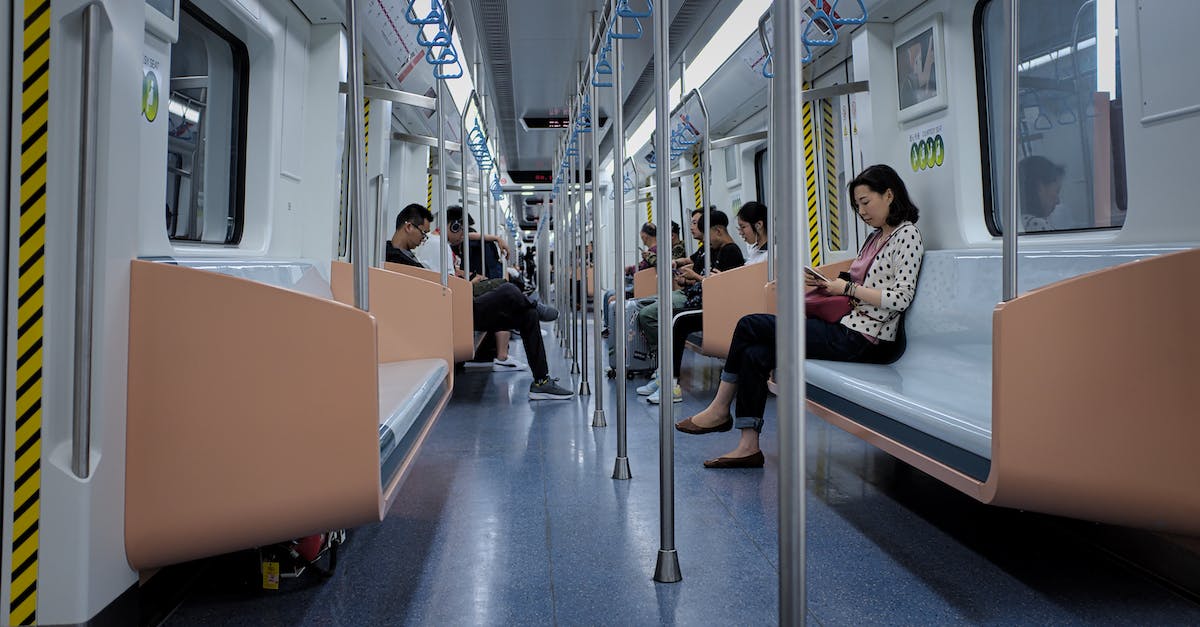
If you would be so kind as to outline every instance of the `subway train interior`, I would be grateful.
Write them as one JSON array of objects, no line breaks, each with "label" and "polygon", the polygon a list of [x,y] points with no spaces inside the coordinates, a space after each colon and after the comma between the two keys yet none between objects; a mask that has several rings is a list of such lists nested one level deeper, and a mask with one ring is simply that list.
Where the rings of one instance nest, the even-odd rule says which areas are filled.
[{"label": "subway train interior", "polygon": [[7,107],[3,276],[0,623],[16,625],[971,624],[1200,624],[1200,289],[1200,213],[1193,187],[1200,139],[1200,1],[1159,0],[16,0],[0,12],[8,80],[0,85]]}]

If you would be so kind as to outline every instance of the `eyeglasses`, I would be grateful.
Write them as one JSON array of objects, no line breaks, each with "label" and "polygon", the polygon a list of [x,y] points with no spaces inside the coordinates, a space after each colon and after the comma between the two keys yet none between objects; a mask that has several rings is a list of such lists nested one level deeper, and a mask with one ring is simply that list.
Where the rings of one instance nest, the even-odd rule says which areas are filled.
[{"label": "eyeglasses", "polygon": [[422,235],[421,244],[428,240],[430,232],[428,228],[422,229],[421,226],[416,223],[410,221],[406,223],[417,229]]}]

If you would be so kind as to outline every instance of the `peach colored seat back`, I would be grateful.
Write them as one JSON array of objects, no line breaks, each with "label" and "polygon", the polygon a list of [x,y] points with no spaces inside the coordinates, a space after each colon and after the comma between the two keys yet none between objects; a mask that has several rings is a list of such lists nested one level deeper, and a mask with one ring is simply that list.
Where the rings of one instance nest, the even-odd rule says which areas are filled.
[{"label": "peach colored seat back", "polygon": [[[447,278],[451,294],[453,320],[452,327],[454,362],[468,362],[474,355],[473,294],[471,284],[464,279],[452,275]],[[440,272],[406,265],[388,262],[384,264],[384,269],[440,284]]]},{"label": "peach colored seat back", "polygon": [[704,279],[702,351],[705,355],[721,358],[727,357],[734,329],[741,318],[748,314],[765,312],[764,291],[767,274],[767,264],[761,263],[740,267],[713,275]]},{"label": "peach colored seat back", "polygon": [[657,273],[655,268],[647,268],[634,273],[633,278],[633,298],[643,298],[656,296],[657,290]]}]

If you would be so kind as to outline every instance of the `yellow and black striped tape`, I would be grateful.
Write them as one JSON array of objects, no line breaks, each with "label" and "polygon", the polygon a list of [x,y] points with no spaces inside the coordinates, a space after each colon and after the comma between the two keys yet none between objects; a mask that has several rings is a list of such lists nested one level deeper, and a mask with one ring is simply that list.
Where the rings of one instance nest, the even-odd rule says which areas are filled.
[{"label": "yellow and black striped tape", "polygon": [[693,175],[694,205],[697,210],[703,210],[703,186],[700,168],[701,158],[698,148],[692,155],[692,163],[693,167],[696,171]]},{"label": "yellow and black striped tape", "polygon": [[835,141],[835,122],[833,114],[833,104],[831,100],[821,100],[822,110],[822,139],[826,187],[826,207],[829,217],[829,237],[831,250],[842,250],[841,244],[840,203],[838,179],[838,145]]},{"label": "yellow and black striped tape", "polygon": [[[653,198],[651,193],[648,189],[645,196],[646,202],[646,223],[653,223]],[[652,177],[647,177],[645,185],[648,187],[653,184],[654,178]]]},{"label": "yellow and black striped tape", "polygon": [[429,151],[427,171],[427,199],[426,208],[432,208],[433,192],[433,178],[432,169],[434,165],[434,152],[432,148]]},{"label": "yellow and black striped tape", "polygon": [[14,471],[9,624],[30,626],[36,622],[37,606],[39,527],[40,515],[44,277],[47,170],[47,141],[49,114],[50,0],[26,0],[24,8],[22,73],[18,298],[17,313],[16,421],[14,427]]},{"label": "yellow and black striped tape", "polygon": [[364,97],[363,104],[364,128],[363,142],[364,140],[364,154],[363,158],[364,164],[364,168],[369,152],[370,124],[370,100],[365,98]]},{"label": "yellow and black striped tape", "polygon": [[[806,200],[808,223],[810,262],[813,266],[821,265],[821,256],[817,186],[816,181],[816,160],[813,110],[811,101],[803,103],[802,116],[802,122],[805,164]],[[808,89],[810,85],[806,84],[801,88]]]}]

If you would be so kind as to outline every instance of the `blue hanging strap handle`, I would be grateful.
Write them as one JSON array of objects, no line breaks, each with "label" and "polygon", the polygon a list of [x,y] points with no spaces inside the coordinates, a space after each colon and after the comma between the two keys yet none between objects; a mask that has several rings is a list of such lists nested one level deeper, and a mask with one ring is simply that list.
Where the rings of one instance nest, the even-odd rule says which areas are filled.
[{"label": "blue hanging strap handle", "polygon": [[462,64],[457,62],[453,65],[447,64],[439,64],[434,66],[434,75],[435,79],[444,80],[451,80],[463,77],[464,72]]},{"label": "blue hanging strap handle", "polygon": [[[802,31],[802,42],[807,46],[833,46],[837,44],[838,40],[838,35],[837,30],[832,18],[823,9],[816,9]],[[814,23],[819,20],[823,21],[828,25],[828,29],[830,33],[829,37],[815,39],[810,36],[810,32]]]},{"label": "blue hanging strap handle", "polygon": [[773,68],[773,52],[768,52],[763,62],[761,73],[764,78],[769,79],[773,79],[774,77],[773,69],[767,69],[769,68]]},{"label": "blue hanging strap handle", "polygon": [[850,18],[845,18],[837,17],[836,11],[839,0],[833,0],[829,14],[834,25],[858,25],[866,23],[868,16],[868,12],[863,0],[857,0],[858,5],[861,13],[860,17]]},{"label": "blue hanging strap handle", "polygon": [[632,18],[636,19],[653,17],[653,0],[647,0],[647,7],[645,11],[637,12],[630,8],[628,0],[621,0],[617,6],[616,12],[619,17],[626,18]]},{"label": "blue hanging strap handle", "polygon": [[605,46],[601,48],[595,65],[592,80],[592,85],[596,87],[611,87],[614,85],[609,81],[600,80],[599,76],[607,76],[613,74],[613,69],[609,58],[609,54],[611,50],[611,38],[607,38],[607,42]]},{"label": "blue hanging strap handle", "polygon": [[418,17],[415,12],[415,4],[416,0],[409,0],[405,14],[406,21],[410,24],[417,25],[435,25],[444,22],[444,13],[438,0],[431,0],[430,13],[424,18]]},{"label": "blue hanging strap handle", "polygon": [[[608,36],[614,40],[640,40],[642,37],[642,17],[650,17],[654,12],[654,7],[649,5],[649,0],[646,1],[650,11],[644,14],[633,11],[629,7],[629,0],[621,0],[617,6],[617,15],[612,17],[612,22],[608,27]],[[637,32],[617,32],[617,19],[628,18],[634,20],[634,25],[637,26]]]},{"label": "blue hanging strap handle", "polygon": [[451,36],[445,24],[439,23],[438,29],[433,38],[429,39],[424,36],[424,26],[418,29],[417,34],[417,43],[422,46],[428,48],[439,47],[448,47],[452,45]]}]

